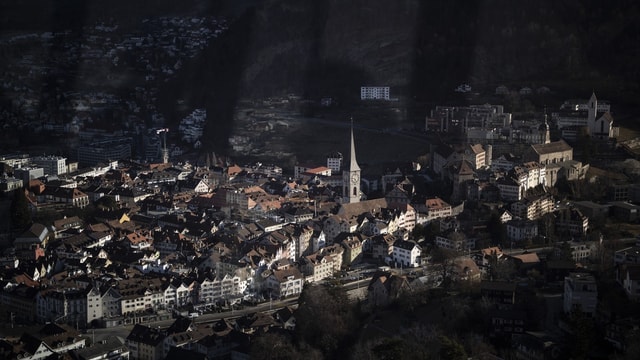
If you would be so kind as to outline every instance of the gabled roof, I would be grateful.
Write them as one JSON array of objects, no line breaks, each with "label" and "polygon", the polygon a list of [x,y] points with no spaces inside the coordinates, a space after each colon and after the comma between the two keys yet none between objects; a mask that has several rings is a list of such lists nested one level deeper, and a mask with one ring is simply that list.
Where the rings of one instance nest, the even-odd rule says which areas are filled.
[{"label": "gabled roof", "polygon": [[537,253],[533,252],[535,253],[525,253],[518,255],[514,255],[511,257],[520,260],[522,263],[527,264],[539,263],[540,261],[539,256],[538,258]]},{"label": "gabled roof", "polygon": [[161,330],[148,327],[140,324],[136,324],[127,337],[127,341],[149,345],[154,347],[160,345],[164,340],[165,336]]},{"label": "gabled roof", "polygon": [[561,140],[544,144],[534,144],[530,146],[537,154],[541,155],[567,151],[572,150],[572,147],[565,142],[562,138]]},{"label": "gabled roof", "polygon": [[398,240],[393,243],[393,247],[395,248],[399,248],[410,251],[416,247],[421,248],[418,244],[413,241],[403,240]]}]

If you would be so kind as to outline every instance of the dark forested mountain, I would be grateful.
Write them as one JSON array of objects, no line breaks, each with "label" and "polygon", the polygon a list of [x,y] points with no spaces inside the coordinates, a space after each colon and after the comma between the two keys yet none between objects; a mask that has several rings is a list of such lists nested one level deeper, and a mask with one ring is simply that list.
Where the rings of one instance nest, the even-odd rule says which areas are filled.
[{"label": "dark forested mountain", "polygon": [[[190,72],[220,71],[209,66],[219,64],[213,59],[222,56],[242,56],[242,58],[228,60],[228,64],[243,64],[237,72],[239,96],[260,97],[293,93],[313,97],[329,95],[346,100],[356,97],[360,85],[389,85],[402,94],[420,97],[433,97],[463,82],[492,86],[503,83],[556,84],[574,83],[589,88],[613,87],[623,92],[636,92],[640,73],[637,63],[640,52],[639,25],[635,20],[640,14],[639,6],[634,1],[616,1],[606,4],[591,0],[516,2],[506,0],[466,1],[426,1],[408,0],[391,2],[382,0],[351,1],[325,0],[309,2],[289,0],[254,1],[254,7],[242,14],[226,46],[213,46],[210,54],[193,63]],[[245,48],[229,51],[228,46]]]},{"label": "dark forested mountain", "polygon": [[[545,86],[568,89],[582,95],[594,89],[607,98],[615,98],[618,103],[636,101],[640,76],[640,26],[636,19],[640,18],[640,5],[631,0],[606,2],[587,0],[520,2],[504,0],[464,1],[424,0],[357,0],[353,1],[325,0],[306,1],[292,0],[186,1],[150,0],[131,1],[65,0],[54,1],[34,0],[15,1],[1,0],[0,5],[0,25],[3,31],[71,29],[80,33],[83,26],[104,19],[116,19],[124,27],[137,25],[142,18],[171,14],[225,15],[230,21],[228,31],[199,55],[189,60],[170,82],[163,84],[158,103],[170,120],[177,116],[166,106],[179,96],[193,106],[206,106],[220,124],[229,123],[238,99],[276,96],[294,93],[312,99],[330,95],[344,104],[357,99],[361,85],[391,86],[393,95],[417,100],[440,101],[451,95],[452,88],[462,83],[469,83],[476,89],[492,89],[501,84],[517,86]],[[211,135],[213,143],[223,143],[227,132],[219,127]]]}]

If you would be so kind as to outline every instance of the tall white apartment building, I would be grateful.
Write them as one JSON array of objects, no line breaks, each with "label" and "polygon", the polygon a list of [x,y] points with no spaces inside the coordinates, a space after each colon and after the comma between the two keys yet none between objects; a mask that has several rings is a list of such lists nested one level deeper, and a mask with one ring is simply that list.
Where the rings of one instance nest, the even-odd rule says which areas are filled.
[{"label": "tall white apartment building", "polygon": [[361,89],[361,100],[390,100],[390,88],[387,86],[362,86]]},{"label": "tall white apartment building", "polygon": [[66,158],[58,156],[39,156],[31,159],[31,162],[36,165],[43,168],[46,175],[58,175],[63,174],[67,172]]}]

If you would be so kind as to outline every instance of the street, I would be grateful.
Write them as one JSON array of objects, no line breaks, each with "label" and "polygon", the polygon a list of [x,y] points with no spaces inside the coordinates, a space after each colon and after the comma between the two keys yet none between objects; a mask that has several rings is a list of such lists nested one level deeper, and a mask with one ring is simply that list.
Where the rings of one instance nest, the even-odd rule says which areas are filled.
[{"label": "street", "polygon": [[[211,313],[198,316],[194,321],[198,324],[206,324],[223,318],[230,319],[236,318],[256,312],[265,312],[274,311],[297,303],[298,297],[281,300],[276,300],[259,304],[255,306],[247,307],[219,313]],[[98,342],[105,339],[110,336],[117,336],[126,338],[135,325],[126,325],[117,327],[105,328],[89,329],[86,334],[91,339]],[[176,319],[174,319],[144,323],[142,325],[159,328],[165,328],[170,326]]]}]

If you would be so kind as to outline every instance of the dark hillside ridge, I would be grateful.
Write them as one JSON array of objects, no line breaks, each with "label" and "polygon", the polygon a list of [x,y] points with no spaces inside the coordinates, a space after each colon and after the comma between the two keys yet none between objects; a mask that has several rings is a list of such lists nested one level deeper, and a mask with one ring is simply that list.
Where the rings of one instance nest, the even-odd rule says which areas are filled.
[{"label": "dark hillside ridge", "polygon": [[516,83],[537,86],[575,81],[583,82],[590,89],[606,82],[626,91],[636,91],[640,73],[637,65],[640,55],[640,26],[635,19],[640,18],[639,6],[634,1],[616,1],[606,4],[592,0],[516,2],[506,0],[466,1],[425,1],[409,0],[393,2],[382,0],[353,1],[325,0],[306,2],[291,0],[257,2],[255,20],[247,31],[236,31],[249,42],[236,44],[247,47],[246,59],[238,59],[246,64],[242,74],[241,95],[255,98],[292,93],[311,97],[330,96],[355,100],[360,85],[389,85],[401,95],[429,98],[445,95],[462,82],[486,86]]}]

